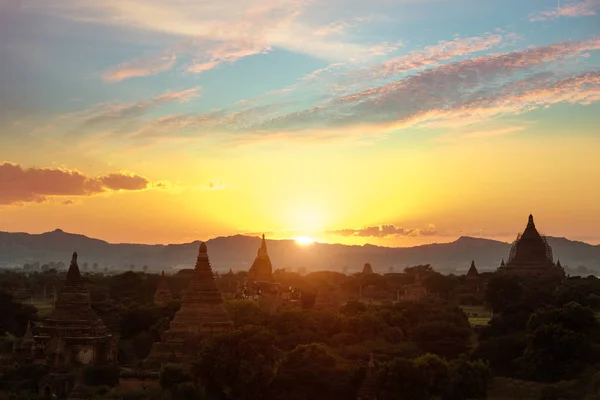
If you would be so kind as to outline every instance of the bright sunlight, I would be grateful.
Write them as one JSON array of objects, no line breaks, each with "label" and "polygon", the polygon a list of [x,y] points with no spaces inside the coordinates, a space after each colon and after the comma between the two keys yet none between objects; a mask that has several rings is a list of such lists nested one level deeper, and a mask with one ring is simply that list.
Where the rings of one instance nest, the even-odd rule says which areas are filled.
[{"label": "bright sunlight", "polygon": [[294,238],[297,244],[301,246],[307,246],[312,244],[316,241],[312,238],[307,236],[299,236]]}]

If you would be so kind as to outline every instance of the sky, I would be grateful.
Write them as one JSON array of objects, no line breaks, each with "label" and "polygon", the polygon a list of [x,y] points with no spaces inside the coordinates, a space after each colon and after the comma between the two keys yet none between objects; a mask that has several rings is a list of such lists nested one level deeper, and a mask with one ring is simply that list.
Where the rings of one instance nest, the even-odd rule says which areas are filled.
[{"label": "sky", "polygon": [[523,229],[531,212],[541,233],[600,244],[600,0],[502,0],[259,0],[0,0],[0,230],[39,233],[58,228],[113,242],[178,243],[236,234],[265,235],[273,240],[306,236],[322,242],[406,246],[452,241],[463,235],[510,241]]}]

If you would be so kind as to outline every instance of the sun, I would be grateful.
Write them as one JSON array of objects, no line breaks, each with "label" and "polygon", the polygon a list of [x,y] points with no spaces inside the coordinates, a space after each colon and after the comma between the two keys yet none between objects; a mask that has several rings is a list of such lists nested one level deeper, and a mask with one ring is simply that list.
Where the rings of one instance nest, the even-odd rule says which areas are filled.
[{"label": "sun", "polygon": [[294,238],[294,239],[298,245],[303,246],[307,246],[312,244],[316,241],[312,238],[307,236],[298,236]]}]

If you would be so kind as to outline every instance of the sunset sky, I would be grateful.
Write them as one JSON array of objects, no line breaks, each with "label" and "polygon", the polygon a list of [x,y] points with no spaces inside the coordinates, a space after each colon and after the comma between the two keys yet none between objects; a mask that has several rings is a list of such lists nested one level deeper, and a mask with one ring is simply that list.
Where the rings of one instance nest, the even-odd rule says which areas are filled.
[{"label": "sunset sky", "polygon": [[567,1],[543,0],[303,0],[0,0],[0,231],[46,232],[57,228],[114,242],[177,243],[228,235],[265,233],[272,239],[308,236],[324,242],[400,246],[453,241],[462,234],[511,241],[524,227],[531,212],[541,233],[600,244],[600,0]]}]

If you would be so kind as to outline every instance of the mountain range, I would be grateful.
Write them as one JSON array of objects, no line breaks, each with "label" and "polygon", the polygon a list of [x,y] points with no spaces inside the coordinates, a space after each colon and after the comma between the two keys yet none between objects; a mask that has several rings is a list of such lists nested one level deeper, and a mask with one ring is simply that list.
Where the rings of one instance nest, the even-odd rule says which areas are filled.
[{"label": "mountain range", "polygon": [[[299,246],[294,240],[267,240],[268,250],[274,269],[283,268],[296,271],[301,268],[307,271],[325,270],[350,272],[358,272],[368,261],[376,272],[385,273],[390,271],[401,272],[405,267],[429,263],[437,271],[465,273],[473,259],[480,271],[492,271],[498,267],[502,259],[507,259],[512,244],[499,241],[462,236],[453,242],[402,248],[381,247],[372,245],[352,246],[337,244],[314,243],[308,246]],[[145,264],[152,271],[171,271],[191,267],[195,264],[199,242],[166,245],[116,244],[56,229],[50,232],[39,234],[0,232],[0,266],[12,267],[34,262],[45,263],[63,261],[67,266],[73,251],[78,251],[80,265],[85,264],[127,270],[134,264],[139,271]],[[214,270],[223,272],[232,269],[236,271],[249,269],[260,245],[260,238],[240,235],[211,239],[207,241],[210,260]],[[546,237],[552,248],[555,259],[560,259],[562,265],[574,271],[582,265],[591,270],[600,270],[600,246],[556,237]]]}]

